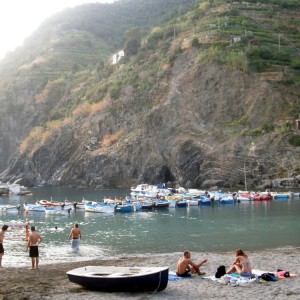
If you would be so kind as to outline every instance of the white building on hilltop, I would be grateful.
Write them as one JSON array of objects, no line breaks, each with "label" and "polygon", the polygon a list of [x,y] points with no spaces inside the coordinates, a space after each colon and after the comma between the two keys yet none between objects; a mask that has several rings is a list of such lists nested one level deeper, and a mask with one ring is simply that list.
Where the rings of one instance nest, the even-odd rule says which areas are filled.
[{"label": "white building on hilltop", "polygon": [[120,60],[121,58],[125,56],[124,50],[121,50],[117,52],[118,53],[113,54],[112,59],[112,64],[117,64]]}]

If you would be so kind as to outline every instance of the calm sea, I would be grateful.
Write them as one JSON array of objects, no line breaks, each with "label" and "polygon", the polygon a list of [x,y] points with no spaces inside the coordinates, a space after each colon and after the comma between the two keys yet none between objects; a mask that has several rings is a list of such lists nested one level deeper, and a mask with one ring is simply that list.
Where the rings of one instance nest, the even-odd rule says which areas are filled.
[{"label": "calm sea", "polygon": [[[181,253],[185,248],[195,252],[208,251],[218,252],[225,251],[231,251],[237,248],[242,248],[248,251],[271,248],[300,247],[300,199],[279,200],[243,203],[232,205],[221,205],[163,209],[146,212],[107,214],[85,212],[81,210],[72,213],[68,216],[49,216],[42,213],[30,212],[27,216],[23,208],[23,203],[33,203],[41,199],[60,201],[67,199],[71,201],[79,201],[83,198],[95,201],[101,201],[105,197],[124,197],[129,194],[130,190],[97,190],[57,188],[32,188],[33,196],[12,196],[0,197],[0,204],[21,204],[22,208],[16,213],[0,213],[0,226],[6,223],[15,224],[24,223],[27,217],[45,239],[40,246],[40,255],[42,264],[79,260],[111,258],[126,256],[133,256],[158,255],[166,253]],[[24,227],[19,228],[12,228],[7,232],[4,242],[5,254],[3,258],[3,266],[21,266],[29,264],[28,254],[24,250],[26,244]],[[83,232],[80,254],[73,253],[67,240],[68,234],[76,221]]]}]

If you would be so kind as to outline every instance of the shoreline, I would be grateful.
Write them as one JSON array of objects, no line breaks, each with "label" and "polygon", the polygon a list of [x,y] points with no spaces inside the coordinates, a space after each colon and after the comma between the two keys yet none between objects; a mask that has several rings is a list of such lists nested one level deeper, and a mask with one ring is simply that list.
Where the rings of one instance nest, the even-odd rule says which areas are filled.
[{"label": "shoreline", "polygon": [[[164,291],[156,293],[110,293],[91,291],[85,289],[78,285],[71,283],[68,279],[66,272],[75,268],[89,265],[142,266],[169,266],[169,271],[175,271],[177,260],[183,254],[174,253],[157,256],[137,257],[123,257],[116,259],[105,259],[73,262],[69,262],[58,264],[40,264],[40,270],[29,270],[30,264],[28,259],[28,267],[7,267],[1,268],[2,281],[0,287],[0,299],[87,299],[87,300],[96,298],[107,299],[190,299],[196,298],[211,299],[215,299],[219,298],[230,299],[236,298],[236,293],[242,293],[245,298],[252,299],[256,298],[259,299],[300,299],[300,277],[286,279],[274,282],[258,283],[254,283],[246,287],[235,287],[224,285],[197,275],[187,280],[169,281],[167,288]],[[258,251],[249,251],[245,250],[251,261],[253,268],[274,273],[279,268],[290,271],[292,273],[300,274],[300,247],[294,247],[296,248],[270,249]],[[209,260],[201,269],[207,276],[214,275],[219,265],[225,265],[227,270],[234,258],[234,251],[230,252],[215,253],[203,252],[192,252],[192,260],[197,262],[206,258]]]}]

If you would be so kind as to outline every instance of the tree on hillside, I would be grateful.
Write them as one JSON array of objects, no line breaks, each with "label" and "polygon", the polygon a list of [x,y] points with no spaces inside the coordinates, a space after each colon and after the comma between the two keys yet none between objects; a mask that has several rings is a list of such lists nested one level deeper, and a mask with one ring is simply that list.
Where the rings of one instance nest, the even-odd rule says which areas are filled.
[{"label": "tree on hillside", "polygon": [[141,44],[141,38],[142,36],[141,29],[137,27],[135,27],[126,31],[124,34],[125,39],[124,50],[126,56],[131,56],[137,54],[139,48]]}]

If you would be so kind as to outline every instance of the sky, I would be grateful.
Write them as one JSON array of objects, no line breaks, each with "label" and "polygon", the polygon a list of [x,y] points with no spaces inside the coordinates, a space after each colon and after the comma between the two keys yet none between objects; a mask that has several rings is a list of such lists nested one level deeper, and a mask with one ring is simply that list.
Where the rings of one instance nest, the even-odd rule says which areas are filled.
[{"label": "sky", "polygon": [[12,51],[23,44],[24,40],[34,32],[44,20],[56,13],[60,12],[66,8],[77,6],[82,4],[99,2],[97,3],[111,3],[118,0],[2,0],[0,3],[0,60],[4,58],[5,54]]}]

